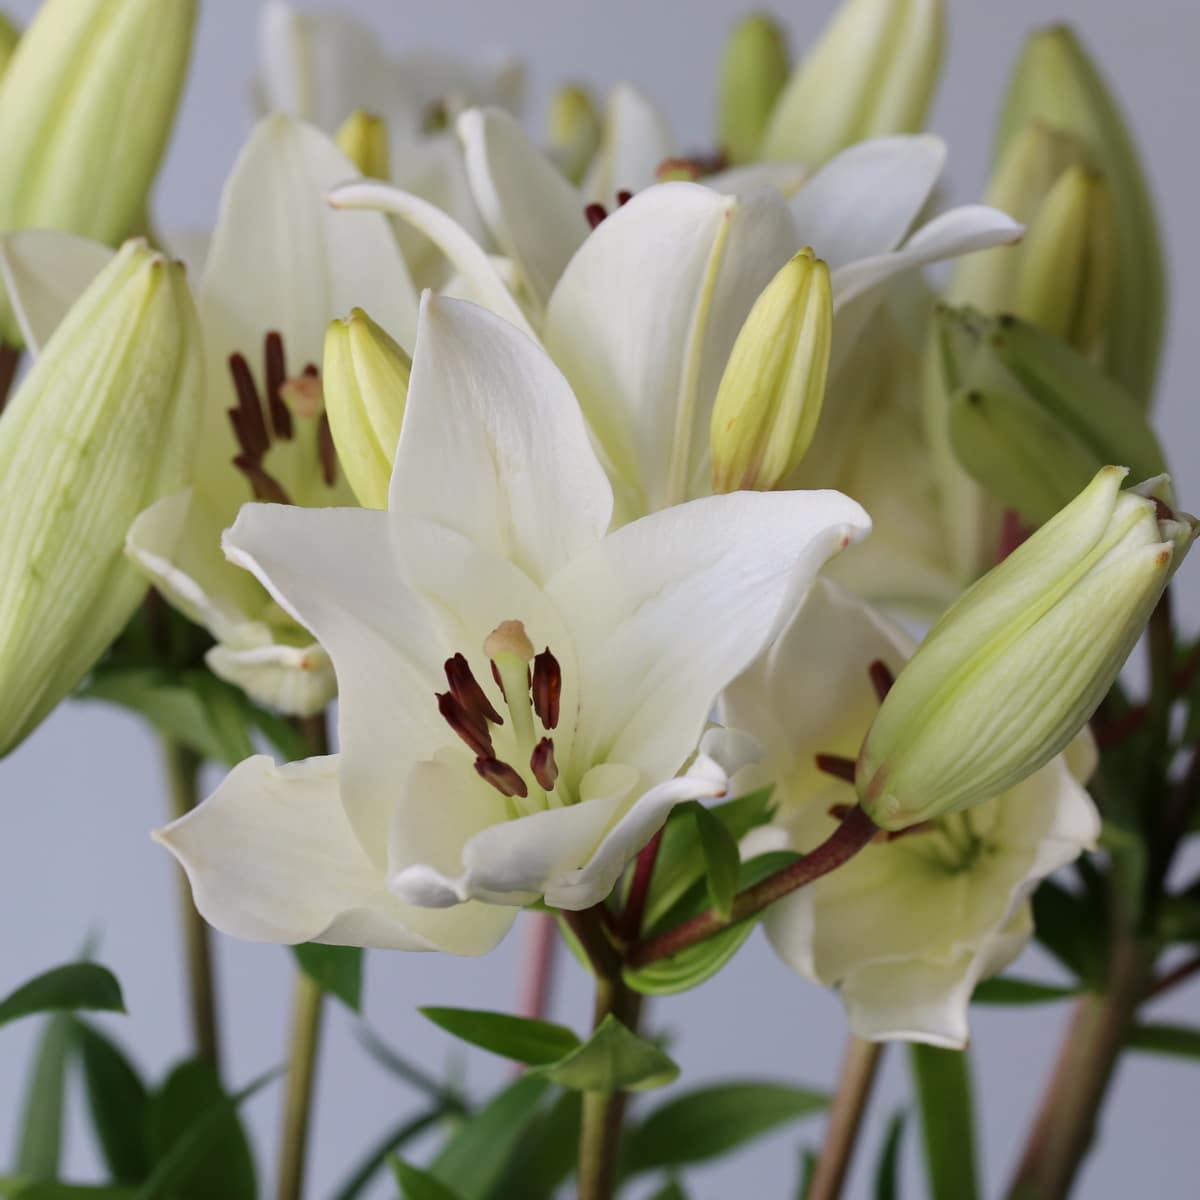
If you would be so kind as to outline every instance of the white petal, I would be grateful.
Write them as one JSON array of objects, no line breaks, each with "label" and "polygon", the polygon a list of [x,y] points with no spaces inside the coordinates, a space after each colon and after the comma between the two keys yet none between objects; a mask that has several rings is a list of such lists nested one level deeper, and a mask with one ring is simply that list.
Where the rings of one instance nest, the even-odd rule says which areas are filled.
[{"label": "white petal", "polygon": [[620,529],[569,564],[548,586],[570,623],[582,678],[576,761],[612,761],[633,764],[648,780],[672,777],[696,745],[718,693],[746,667],[776,633],[825,560],[867,532],[870,520],[858,505],[838,493],[742,493],[706,498],[664,510]]},{"label": "white petal", "polygon": [[321,645],[311,641],[300,646],[277,642],[249,648],[235,648],[217,643],[206,652],[205,662],[216,676],[240,688],[254,701],[289,716],[306,717],[320,714],[337,696],[337,684],[331,661]]},{"label": "white petal", "polygon": [[576,253],[551,297],[543,331],[543,342],[574,388],[614,478],[623,519],[688,498],[708,440],[708,417],[728,352],[756,295],[797,247],[783,198],[766,189],[739,200],[691,183],[667,183],[647,190],[610,215]]},{"label": "white petal", "polygon": [[479,109],[466,112],[457,121],[457,132],[463,144],[466,167],[473,194],[498,246],[516,263],[539,308],[543,308],[567,263],[589,232],[582,196],[534,145],[515,120],[501,109]]},{"label": "white petal", "polygon": [[459,274],[470,283],[481,303],[519,328],[531,332],[528,322],[487,253],[461,225],[439,209],[417,196],[385,184],[357,183],[334,189],[329,198],[332,205],[339,209],[369,209],[398,216],[423,234],[439,248]]},{"label": "white petal", "polygon": [[443,106],[452,117],[473,106],[496,106],[516,113],[522,106],[525,87],[524,68],[520,61],[505,55],[469,59],[439,51],[421,50],[399,55],[392,64],[392,70],[410,108],[424,120],[435,105]]},{"label": "white petal", "polygon": [[544,582],[570,558],[599,539],[608,527],[612,506],[612,490],[591,446],[579,407],[566,381],[543,349],[511,324],[476,306],[426,293],[390,496],[391,511],[438,521],[519,566],[534,579]]},{"label": "white petal", "polygon": [[337,790],[337,758],[314,759],[278,767],[266,756],[256,756],[236,767],[209,801],[155,834],[187,871],[197,908],[208,921],[227,934],[248,940],[295,943],[311,940],[405,950],[448,949],[465,954],[481,954],[496,945],[512,920],[505,911],[478,905],[466,906],[449,913],[434,913],[401,904],[386,888],[383,874],[363,853],[343,813]]},{"label": "white petal", "polygon": [[793,197],[810,177],[810,173],[799,165],[790,163],[769,163],[763,162],[728,168],[703,177],[704,185],[724,194],[743,194],[765,186],[773,187],[785,198]]},{"label": "white petal", "polygon": [[867,140],[842,151],[813,176],[795,195],[790,206],[802,243],[810,246],[835,271],[855,261],[892,251],[902,241],[928,199],[945,165],[946,145],[933,134],[894,136]]},{"label": "white petal", "polygon": [[588,200],[610,207],[616,203],[617,192],[625,190],[635,193],[656,182],[658,167],[662,161],[674,155],[676,143],[666,118],[650,99],[631,84],[621,83],[614,88],[608,99],[601,145],[583,186],[583,193]]},{"label": "white petal", "polygon": [[0,235],[0,278],[28,348],[35,356],[71,306],[116,252],[106,246],[72,234],[48,230],[24,230]]}]

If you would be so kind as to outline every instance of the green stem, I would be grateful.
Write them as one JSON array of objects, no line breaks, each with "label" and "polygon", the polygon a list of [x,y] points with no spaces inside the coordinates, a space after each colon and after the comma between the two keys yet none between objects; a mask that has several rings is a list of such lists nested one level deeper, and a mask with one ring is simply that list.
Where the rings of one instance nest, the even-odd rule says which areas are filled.
[{"label": "green stem", "polygon": [[[278,1200],[300,1200],[303,1191],[324,1001],[323,991],[307,974],[297,968],[294,975],[291,1039],[280,1148]],[[296,721],[310,752],[314,756],[327,755],[329,748],[327,713]]]},{"label": "green stem", "polygon": [[866,1110],[877,1076],[884,1045],[851,1036],[848,1040],[820,1154],[808,1191],[807,1200],[837,1200],[841,1195]]},{"label": "green stem", "polygon": [[[219,1044],[215,976],[209,928],[195,907],[186,875],[180,870],[180,916],[186,960],[191,1021],[196,1052],[219,1069]],[[200,759],[194,752],[170,738],[163,738],[162,753],[169,788],[172,818],[179,818],[191,811],[197,802]]]}]

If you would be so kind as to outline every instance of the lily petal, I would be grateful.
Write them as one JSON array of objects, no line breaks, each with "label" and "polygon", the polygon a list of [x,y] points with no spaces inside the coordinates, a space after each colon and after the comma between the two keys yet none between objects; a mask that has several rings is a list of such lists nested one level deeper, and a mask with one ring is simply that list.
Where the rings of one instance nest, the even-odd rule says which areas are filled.
[{"label": "lily petal", "polygon": [[613,492],[594,452],[577,404],[565,379],[538,345],[511,324],[474,305],[425,294],[402,432],[391,484],[390,510],[437,521],[517,564],[535,580],[543,583],[579,551],[602,538],[611,518]]},{"label": "lily petal", "polygon": [[631,84],[621,82],[612,91],[608,99],[601,145],[581,189],[588,200],[610,206],[616,202],[618,192],[624,190],[635,193],[655,183],[660,163],[675,154],[676,141],[665,116],[647,96]]}]

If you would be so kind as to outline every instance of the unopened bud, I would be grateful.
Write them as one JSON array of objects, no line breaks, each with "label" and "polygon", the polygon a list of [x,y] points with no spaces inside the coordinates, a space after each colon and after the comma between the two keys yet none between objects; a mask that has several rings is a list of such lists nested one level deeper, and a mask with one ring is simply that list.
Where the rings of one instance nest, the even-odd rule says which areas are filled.
[{"label": "unopened bud", "polygon": [[720,383],[712,414],[710,432],[714,491],[720,493],[742,489],[770,490],[784,483],[799,464],[812,441],[823,401],[832,337],[833,305],[828,266],[807,248],[791,259],[760,294],[739,332]]},{"label": "unopened bud", "polygon": [[580,85],[567,85],[557,91],[551,99],[548,127],[548,142],[551,154],[562,172],[573,183],[580,184],[600,145],[602,134],[602,121],[600,113],[590,92]]},{"label": "unopened bud", "polygon": [[1108,185],[1117,237],[1111,312],[1104,339],[1104,364],[1143,406],[1152,398],[1162,334],[1165,288],[1161,243],[1155,210],[1137,150],[1112,94],[1089,56],[1070,28],[1056,25],[1031,34],[1014,69],[997,133],[996,151],[998,159],[1022,129],[1033,120],[1071,135],[1085,148],[1086,164],[1101,174]]},{"label": "unopened bud", "polygon": [[871,137],[919,131],[923,126],[940,73],[945,21],[944,0],[844,0],[816,44],[795,69],[775,107],[763,140],[763,159],[793,161],[813,170],[848,146]]},{"label": "unopened bud", "polygon": [[1169,483],[1161,478],[1122,492],[1124,468],[1104,467],[1082,493],[970,589],[939,620],[889,690],[859,754],[855,780],[862,805],[877,824],[891,831],[964,809],[1014,786],[1063,750],[1095,711],[1140,635],[1169,578],[1196,536],[1197,522],[1171,511]]},{"label": "unopened bud", "polygon": [[349,317],[332,322],[326,334],[323,372],[324,402],[339,460],[358,499],[364,507],[386,509],[390,477],[405,407],[411,368],[411,357],[361,309],[355,308]]},{"label": "unopened bud", "polygon": [[123,556],[126,533],[134,518],[151,503],[184,487],[189,479],[201,406],[202,364],[198,321],[182,268],[138,243],[128,243],[96,277],[51,336],[0,420],[0,560],[5,564],[0,584],[0,754],[10,751],[75,686],[125,624],[146,590],[145,580]]},{"label": "unopened bud", "polygon": [[756,13],[743,18],[735,27],[726,44],[720,70],[718,106],[718,146],[731,164],[738,165],[755,160],[774,107],[787,81],[789,70],[789,57],[785,33],[774,19],[765,13]]},{"label": "unopened bud", "polygon": [[1100,367],[1045,330],[1011,316],[992,320],[970,310],[940,309],[937,318],[942,368],[949,398],[949,435],[957,458],[980,485],[1032,527],[1042,524],[1079,493],[1103,466],[1119,459],[1140,479],[1164,474],[1166,467],[1160,445],[1143,412],[1123,388]]},{"label": "unopened bud", "polygon": [[337,132],[336,140],[339,147],[364,177],[385,180],[390,179],[390,168],[387,125],[383,118],[357,108],[343,123]]}]

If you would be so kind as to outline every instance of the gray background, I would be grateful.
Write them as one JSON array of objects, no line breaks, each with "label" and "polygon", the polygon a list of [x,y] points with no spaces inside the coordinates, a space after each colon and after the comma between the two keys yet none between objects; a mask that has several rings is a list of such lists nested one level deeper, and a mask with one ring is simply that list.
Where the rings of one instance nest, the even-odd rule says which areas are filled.
[{"label": "gray background", "polygon": [[[66,705],[0,768],[6,832],[0,840],[0,990],[75,953],[91,929],[103,932],[100,956],[123,980],[131,1016],[108,1022],[155,1077],[186,1048],[172,864],[146,837],[164,809],[154,743],[140,724],[103,707]],[[1172,324],[1159,411],[1185,496],[1196,506],[1194,340],[1188,337],[1198,311],[1195,117],[1200,88],[1195,56],[1200,20],[1194,0],[1077,0],[953,1],[948,64],[931,122],[951,145],[951,187],[957,199],[975,198],[986,175],[991,118],[1008,66],[1026,29],[1057,16],[1079,23],[1103,66],[1117,80],[1156,185],[1172,256]],[[568,5],[558,0],[424,4],[358,0],[344,6],[369,17],[392,45],[509,48],[527,58],[532,80],[529,120],[539,129],[548,84],[576,76],[603,87],[623,77],[640,82],[665,106],[686,144],[704,146],[710,136],[713,74],[723,36],[742,5],[735,0],[614,0]],[[688,1082],[733,1075],[780,1075],[820,1085],[832,1078],[844,1032],[838,1002],[788,973],[756,937],[724,974],[693,993],[651,1005],[653,1022],[673,1033]],[[169,228],[210,225],[222,180],[246,131],[258,4],[246,0],[207,0],[178,132],[159,187],[159,218]],[[1128,1058],[1104,1118],[1105,1141],[1089,1162],[1079,1194],[1097,1200],[1130,1196],[1168,1200],[1195,1195],[1200,1155],[1196,1139],[1197,1075],[1172,1060]],[[366,1009],[373,1024],[411,1055],[436,1069],[446,1062],[451,1044],[412,1012],[419,1003],[507,1006],[515,999],[521,928],[487,961],[377,953],[370,958]],[[999,1192],[1066,1015],[1062,1007],[1033,1010],[980,1010],[975,1014],[977,1089],[989,1099],[981,1147],[990,1195]],[[323,1196],[378,1132],[415,1107],[416,1099],[366,1058],[340,1010],[328,1022],[315,1127],[311,1197]],[[287,951],[217,939],[226,1048],[236,1084],[283,1059],[289,974]],[[735,1191],[771,1199],[792,1195],[799,1147],[820,1134],[812,1124],[768,1139],[691,1183],[692,1195],[712,1200]],[[16,1109],[36,1029],[25,1024],[0,1032],[0,1164],[15,1138]],[[849,1194],[869,1195],[869,1166],[884,1118],[907,1094],[903,1051],[892,1049],[872,1112],[867,1149]],[[271,1179],[278,1085],[247,1105],[266,1179]],[[564,963],[555,1012],[580,1027],[588,1007],[586,980],[573,964]],[[802,47],[834,6],[830,0],[775,6]],[[77,1106],[72,1115],[70,1162],[76,1178],[87,1178],[96,1165]],[[1157,1005],[1158,1019],[1200,1020],[1200,986]],[[471,1056],[468,1080],[482,1089],[504,1078],[494,1059]],[[925,1193],[912,1139],[904,1152],[909,1197]],[[34,0],[9,0],[10,12],[27,19]],[[1050,969],[1033,954],[1021,966],[1027,972]],[[1193,592],[1199,563],[1190,563],[1183,581]]]}]

